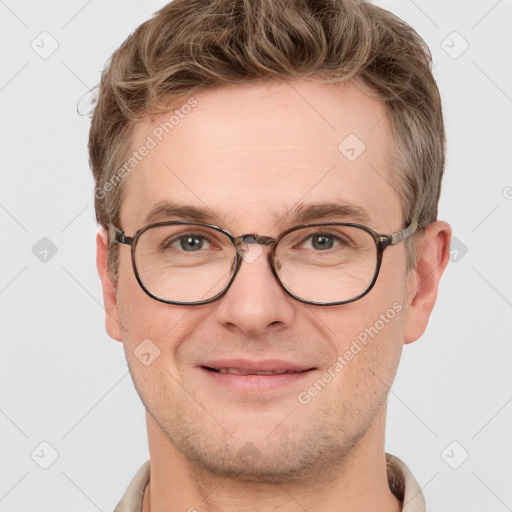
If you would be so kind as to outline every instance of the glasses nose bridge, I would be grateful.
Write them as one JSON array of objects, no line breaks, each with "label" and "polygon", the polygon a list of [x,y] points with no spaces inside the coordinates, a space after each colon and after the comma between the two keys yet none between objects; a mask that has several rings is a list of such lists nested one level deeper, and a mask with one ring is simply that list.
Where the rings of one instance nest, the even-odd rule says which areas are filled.
[{"label": "glasses nose bridge", "polygon": [[270,248],[267,255],[267,260],[272,273],[282,287],[281,282],[276,272],[275,265],[276,267],[275,254],[276,246],[278,239],[268,236],[263,236],[256,233],[247,233],[232,239],[236,252],[236,262],[234,266],[234,273],[231,282],[233,282],[241,267],[242,262],[251,263],[262,253],[263,249],[257,251],[251,255],[244,252],[244,246],[249,244],[254,245],[266,246]]},{"label": "glasses nose bridge", "polygon": [[275,238],[267,236],[262,236],[255,233],[247,233],[249,234],[244,234],[234,238],[234,244],[238,252],[242,248],[244,244],[256,244],[260,245],[269,246],[275,245],[277,241]]}]

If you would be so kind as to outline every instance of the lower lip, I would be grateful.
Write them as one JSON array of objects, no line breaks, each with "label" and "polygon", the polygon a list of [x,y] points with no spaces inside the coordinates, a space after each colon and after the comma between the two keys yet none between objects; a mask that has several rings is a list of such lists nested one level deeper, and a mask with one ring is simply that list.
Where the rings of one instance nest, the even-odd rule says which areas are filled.
[{"label": "lower lip", "polygon": [[288,387],[302,383],[304,379],[309,378],[314,370],[309,370],[301,372],[271,375],[241,375],[229,373],[221,373],[200,368],[204,373],[217,384],[224,386],[234,391],[245,393],[258,393],[280,389]]}]

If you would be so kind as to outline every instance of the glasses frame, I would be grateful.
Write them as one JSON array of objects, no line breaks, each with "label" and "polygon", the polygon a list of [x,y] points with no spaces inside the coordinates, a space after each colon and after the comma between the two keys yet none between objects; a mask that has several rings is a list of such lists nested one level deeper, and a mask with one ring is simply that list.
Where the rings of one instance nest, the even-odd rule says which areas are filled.
[{"label": "glasses frame", "polygon": [[[366,226],[355,223],[329,222],[306,224],[295,226],[284,231],[276,238],[250,233],[235,237],[225,229],[215,225],[191,221],[177,220],[149,224],[135,232],[133,236],[127,236],[124,231],[110,224],[108,232],[110,242],[131,246],[131,258],[134,274],[142,290],[153,299],[166,304],[190,306],[209,304],[219,299],[225,295],[234,281],[243,261],[241,249],[244,244],[257,244],[270,247],[268,252],[267,259],[273,274],[283,290],[290,296],[302,303],[321,306],[330,306],[346,304],[357,301],[369,293],[376,283],[381,267],[384,250],[388,247],[393,246],[409,237],[420,227],[416,221],[412,222],[407,228],[389,235],[381,234]],[[318,227],[327,227],[330,226],[343,226],[359,228],[370,234],[376,244],[377,262],[374,275],[370,283],[362,293],[355,297],[347,300],[334,302],[319,302],[300,298],[287,289],[280,279],[275,268],[275,254],[278,243],[288,234],[303,228]],[[236,251],[236,260],[234,269],[231,277],[224,289],[213,297],[207,300],[188,302],[168,300],[153,294],[145,287],[139,275],[135,259],[135,250],[141,235],[152,228],[170,225],[182,225],[199,226],[212,229],[223,234],[231,241]]]}]

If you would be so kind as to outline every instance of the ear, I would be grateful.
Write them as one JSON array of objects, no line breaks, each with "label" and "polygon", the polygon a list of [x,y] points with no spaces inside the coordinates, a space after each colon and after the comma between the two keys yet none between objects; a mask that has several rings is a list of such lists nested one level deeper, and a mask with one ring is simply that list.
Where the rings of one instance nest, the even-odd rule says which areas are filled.
[{"label": "ear", "polygon": [[417,267],[409,272],[406,301],[407,305],[404,342],[406,344],[416,341],[425,331],[437,297],[439,282],[449,260],[450,252],[451,228],[446,222],[437,221],[428,225],[423,233],[415,240],[417,257]]},{"label": "ear", "polygon": [[101,228],[96,237],[97,251],[97,255],[96,260],[98,273],[102,284],[105,315],[106,330],[109,336],[115,340],[121,341],[121,332],[119,311],[117,303],[117,297],[115,287],[110,275],[107,262],[108,235],[105,229]]}]

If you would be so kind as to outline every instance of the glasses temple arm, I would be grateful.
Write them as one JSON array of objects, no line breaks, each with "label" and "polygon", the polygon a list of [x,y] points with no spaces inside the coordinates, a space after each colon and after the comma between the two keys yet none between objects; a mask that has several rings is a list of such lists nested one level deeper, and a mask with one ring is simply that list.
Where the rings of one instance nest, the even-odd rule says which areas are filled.
[{"label": "glasses temple arm", "polygon": [[130,245],[132,241],[132,237],[127,237],[123,231],[117,228],[111,224],[108,224],[108,237],[110,242]]},{"label": "glasses temple arm", "polygon": [[405,239],[411,235],[417,230],[419,226],[417,221],[413,221],[410,226],[403,230],[399,232],[393,234],[389,236],[390,241],[390,245],[395,245]]}]

